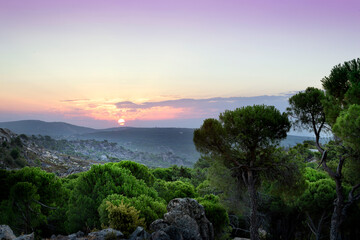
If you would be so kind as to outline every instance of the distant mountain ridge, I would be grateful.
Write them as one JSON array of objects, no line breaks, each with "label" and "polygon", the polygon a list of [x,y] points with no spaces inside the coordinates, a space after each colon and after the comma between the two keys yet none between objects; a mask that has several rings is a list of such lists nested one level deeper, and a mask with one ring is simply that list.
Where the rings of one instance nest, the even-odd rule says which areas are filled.
[{"label": "distant mountain ridge", "polygon": [[[0,122],[0,128],[7,128],[18,134],[50,136],[54,138],[61,138],[69,140],[73,139],[88,140],[94,139],[100,141],[106,140],[110,142],[114,142],[132,151],[139,152],[147,152],[157,154],[173,154],[192,162],[196,162],[200,156],[193,143],[193,133],[194,129],[188,128],[147,128],[125,127],[102,129],[96,129],[78,126],[62,122],[45,122],[37,120],[22,120],[24,121],[4,122]],[[280,144],[285,147],[291,147],[306,140],[314,140],[314,138],[310,137],[288,135]]]},{"label": "distant mountain ridge", "polygon": [[35,135],[46,135],[54,137],[67,136],[95,132],[98,130],[86,127],[78,126],[62,122],[46,122],[38,120],[19,120],[21,121],[0,122],[0,128],[6,128],[18,134]]}]

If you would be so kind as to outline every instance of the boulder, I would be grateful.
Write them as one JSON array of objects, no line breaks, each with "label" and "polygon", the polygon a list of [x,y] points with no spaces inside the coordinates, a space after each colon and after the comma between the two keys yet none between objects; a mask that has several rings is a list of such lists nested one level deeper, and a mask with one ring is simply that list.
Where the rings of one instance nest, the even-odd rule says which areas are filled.
[{"label": "boulder", "polygon": [[177,198],[170,201],[167,207],[168,213],[164,214],[164,219],[159,219],[153,222],[150,226],[151,230],[155,231],[150,238],[153,240],[160,240],[169,238],[179,240],[213,240],[214,238],[213,226],[208,220],[205,215],[205,211],[203,206],[199,204],[196,200],[188,198]]},{"label": "boulder", "polygon": [[163,229],[169,226],[170,225],[163,220],[164,219],[159,219],[155,220],[155,221],[151,223],[149,227],[151,231],[155,232],[159,230]]},{"label": "boulder", "polygon": [[124,234],[121,232],[117,230],[111,228],[107,228],[100,231],[94,232],[92,232],[87,236],[91,237],[92,240],[97,240],[114,239],[120,239],[124,238]]},{"label": "boulder", "polygon": [[151,235],[144,230],[144,228],[143,228],[139,226],[139,228],[138,226],[134,232],[133,232],[128,240],[145,240],[150,239]]},{"label": "boulder", "polygon": [[163,232],[172,240],[184,240],[185,238],[183,236],[182,231],[178,228],[174,226],[169,226],[164,229],[163,229],[162,233]]},{"label": "boulder", "polygon": [[16,238],[16,237],[13,232],[11,228],[7,225],[0,225],[0,240],[12,240]]},{"label": "boulder", "polygon": [[172,240],[170,236],[165,233],[164,231],[159,230],[157,231],[153,233],[152,232],[151,239],[154,240]]}]

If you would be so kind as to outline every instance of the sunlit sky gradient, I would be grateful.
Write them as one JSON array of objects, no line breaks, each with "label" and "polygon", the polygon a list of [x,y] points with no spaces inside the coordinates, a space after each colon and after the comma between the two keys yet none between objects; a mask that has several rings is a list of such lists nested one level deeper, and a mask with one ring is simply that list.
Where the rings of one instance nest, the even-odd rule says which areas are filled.
[{"label": "sunlit sky gradient", "polygon": [[129,0],[0,0],[0,121],[35,119],[50,121],[65,121],[70,123],[98,128],[117,126],[120,118],[125,119],[125,126],[151,126],[198,127],[204,118],[216,116],[225,109],[231,109],[248,104],[261,103],[272,104],[284,110],[289,93],[304,90],[307,86],[321,87],[320,80],[329,73],[333,66],[360,56],[360,0],[216,0],[149,1]]}]

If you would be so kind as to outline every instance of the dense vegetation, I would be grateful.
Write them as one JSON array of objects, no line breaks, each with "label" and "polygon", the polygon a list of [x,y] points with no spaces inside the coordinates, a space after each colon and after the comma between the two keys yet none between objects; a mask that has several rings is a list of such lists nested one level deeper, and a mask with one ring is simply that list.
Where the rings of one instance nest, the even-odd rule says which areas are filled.
[{"label": "dense vegetation", "polygon": [[[162,217],[170,200],[177,197],[193,197],[204,206],[207,217],[213,223],[216,239],[228,239],[236,236],[256,239],[328,239],[335,240],[360,239],[358,224],[360,219],[360,139],[360,58],[334,67],[329,76],[322,80],[324,90],[310,87],[290,98],[287,113],[281,113],[272,106],[258,105],[245,107],[222,113],[218,119],[206,119],[201,127],[194,131],[194,143],[202,155],[193,168],[175,166],[151,169],[144,165],[130,161],[111,162],[92,166],[90,170],[61,178],[37,168],[25,167],[19,170],[0,170],[0,224],[8,224],[17,234],[35,232],[37,236],[48,237],[52,234],[68,234],[81,230],[85,232],[109,226],[120,230],[128,235],[138,226],[148,227],[155,220]],[[278,145],[290,128],[290,121],[293,127],[313,131],[316,141],[307,141],[286,150]],[[11,163],[21,167],[16,160],[20,158],[16,151],[22,145],[24,135],[4,145],[1,152]],[[321,134],[325,131],[334,134],[334,140],[325,144],[321,143]]]}]

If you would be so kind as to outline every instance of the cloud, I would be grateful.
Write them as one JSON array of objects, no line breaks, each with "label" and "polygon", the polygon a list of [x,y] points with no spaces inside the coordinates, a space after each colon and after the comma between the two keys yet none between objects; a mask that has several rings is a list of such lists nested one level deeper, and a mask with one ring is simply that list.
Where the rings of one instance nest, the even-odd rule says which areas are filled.
[{"label": "cloud", "polygon": [[119,102],[115,104],[117,108],[122,109],[126,108],[127,109],[132,109],[149,108],[149,107],[142,104],[136,104],[132,102],[128,101],[122,101],[124,102]]},{"label": "cloud", "polygon": [[60,100],[60,102],[81,102],[88,101],[91,99],[67,99],[63,100]]},{"label": "cloud", "polygon": [[199,99],[189,99],[191,98],[173,100],[159,101],[154,102],[150,101],[138,104],[130,101],[120,102],[116,103],[115,106],[124,113],[138,113],[157,109],[158,110],[166,107],[168,109],[181,109],[178,113],[177,117],[184,119],[211,117],[217,117],[222,112],[226,110],[233,110],[233,109],[249,105],[260,104],[273,105],[281,111],[286,111],[288,97],[292,95],[287,94],[283,94],[279,96],[269,96],[243,97],[235,97],[223,98],[219,97],[215,98]]}]

